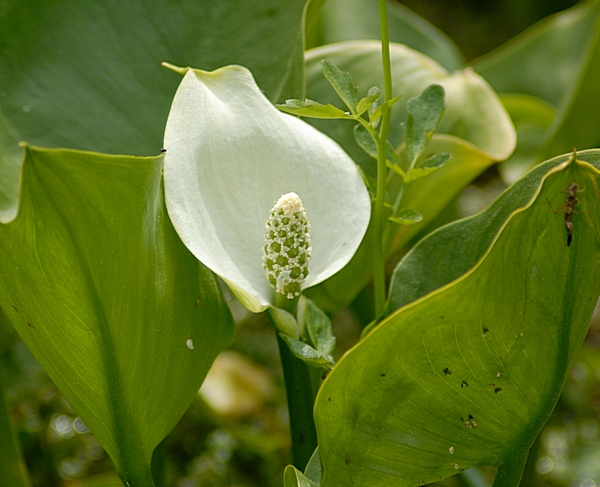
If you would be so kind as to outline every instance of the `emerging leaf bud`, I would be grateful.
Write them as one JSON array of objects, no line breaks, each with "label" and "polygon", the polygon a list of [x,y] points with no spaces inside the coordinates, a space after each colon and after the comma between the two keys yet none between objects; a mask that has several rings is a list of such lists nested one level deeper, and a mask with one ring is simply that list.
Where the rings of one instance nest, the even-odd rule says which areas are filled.
[{"label": "emerging leaf bud", "polygon": [[291,299],[300,295],[302,285],[308,273],[308,265],[311,255],[309,232],[310,226],[306,217],[306,212],[297,193],[291,192],[280,197],[270,212],[270,217],[266,225],[267,230],[265,234],[266,245],[264,246],[263,265],[269,281],[276,291]]}]

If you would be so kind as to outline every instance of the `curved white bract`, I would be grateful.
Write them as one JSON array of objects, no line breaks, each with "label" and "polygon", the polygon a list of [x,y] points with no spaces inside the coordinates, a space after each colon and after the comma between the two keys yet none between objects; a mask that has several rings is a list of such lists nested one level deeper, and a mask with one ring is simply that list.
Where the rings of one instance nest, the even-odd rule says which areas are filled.
[{"label": "curved white bract", "polygon": [[164,145],[166,149],[164,175],[167,206],[170,217],[182,241],[201,262],[221,277],[249,310],[259,312],[271,305],[275,293],[262,268],[265,226],[274,203],[284,194],[294,192],[302,199],[310,225],[312,256],[303,289],[317,284],[339,271],[352,257],[366,232],[370,215],[370,200],[362,178],[352,160],[334,141],[301,120],[278,111],[261,92],[249,71],[241,66],[229,66],[210,72],[189,69],[176,93],[167,122]]}]

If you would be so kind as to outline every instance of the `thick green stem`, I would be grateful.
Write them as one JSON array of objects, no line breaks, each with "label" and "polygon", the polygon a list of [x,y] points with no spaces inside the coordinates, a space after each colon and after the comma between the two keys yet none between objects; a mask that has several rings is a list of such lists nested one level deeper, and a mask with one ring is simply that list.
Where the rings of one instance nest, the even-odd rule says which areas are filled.
[{"label": "thick green stem", "polygon": [[[391,111],[389,110],[383,113],[379,135],[377,169],[377,186],[375,206],[373,218],[374,241],[373,256],[373,270],[375,303],[376,319],[382,314],[384,309],[386,292],[385,285],[384,251],[383,244],[384,208],[387,169],[386,164],[386,147],[389,130]],[[386,0],[379,0],[380,25],[382,42],[382,58],[384,85],[383,101],[388,102],[392,96],[392,89],[391,66],[389,48],[389,38]]]},{"label": "thick green stem", "polygon": [[[318,384],[318,377],[320,370],[309,366],[291,353],[288,346],[280,336],[278,330],[282,329],[281,325],[277,323],[277,315],[267,310],[268,315],[276,330],[288,405],[292,445],[292,464],[303,472],[317,445],[317,436],[313,413],[314,401]],[[278,294],[275,301],[276,305],[294,315],[298,299],[289,300]]]},{"label": "thick green stem", "polygon": [[317,445],[317,434],[313,414],[314,398],[313,379],[314,371],[318,372],[318,369],[313,369],[292,354],[287,345],[278,335],[278,342],[284,377],[289,414],[292,445],[292,455],[293,465],[300,470],[304,470]]}]

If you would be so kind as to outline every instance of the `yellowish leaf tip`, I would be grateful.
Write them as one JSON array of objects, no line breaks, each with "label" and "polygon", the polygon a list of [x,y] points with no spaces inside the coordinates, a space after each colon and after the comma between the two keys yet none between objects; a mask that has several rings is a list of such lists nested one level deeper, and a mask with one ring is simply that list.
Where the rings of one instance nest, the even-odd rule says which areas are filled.
[{"label": "yellowish leaf tip", "polygon": [[189,69],[192,69],[189,67],[179,67],[174,65],[167,62],[162,62],[161,64],[162,66],[175,72],[182,75],[185,75]]}]

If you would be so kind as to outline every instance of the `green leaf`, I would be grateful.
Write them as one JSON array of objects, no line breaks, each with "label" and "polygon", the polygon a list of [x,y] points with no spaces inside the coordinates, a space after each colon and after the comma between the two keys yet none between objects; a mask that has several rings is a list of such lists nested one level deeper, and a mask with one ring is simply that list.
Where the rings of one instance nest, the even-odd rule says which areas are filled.
[{"label": "green leaf", "polygon": [[407,175],[406,180],[410,182],[430,174],[444,166],[453,156],[448,152],[440,152],[417,163],[415,168],[410,169]]},{"label": "green leaf", "polygon": [[288,465],[285,469],[284,474],[284,487],[318,487],[318,484],[314,482],[307,477],[300,471],[292,465]]},{"label": "green leaf", "polygon": [[529,155],[537,163],[554,154],[569,151],[573,147],[584,148],[597,146],[600,121],[596,115],[600,107],[600,85],[598,81],[600,74],[600,1],[593,0],[579,3],[570,9],[542,20],[488,55],[473,61],[472,65],[500,93],[530,95],[543,100],[557,109],[556,116],[551,126],[545,131],[542,144],[532,147]]},{"label": "green leaf", "polygon": [[279,333],[280,337],[284,340],[292,354],[310,366],[319,368],[323,367],[332,368],[334,364],[333,359],[324,354],[305,342],[291,337],[282,333]]},{"label": "green leaf", "polygon": [[[569,157],[559,156],[535,168],[525,177],[506,190],[495,202],[482,212],[439,229],[420,241],[400,262],[394,271],[390,283],[389,297],[386,309],[386,316],[398,309],[443,286],[463,275],[480,260],[512,213],[527,206],[534,195],[543,178],[555,166],[566,161]],[[580,159],[589,160],[588,151],[578,153]]]},{"label": "green leaf", "polygon": [[408,118],[404,126],[406,148],[411,168],[413,167],[421,153],[424,151],[439,123],[445,109],[444,98],[445,94],[443,88],[438,85],[431,85],[425,89],[420,96],[410,99],[407,103]]},{"label": "green leaf", "polygon": [[162,146],[164,126],[173,97],[181,78],[161,67],[163,61],[201,67],[208,70],[235,63],[251,68],[265,94],[273,101],[304,97],[303,16],[306,0],[294,0],[273,4],[272,0],[229,0],[218,4],[188,0],[146,0],[87,2],[68,0],[41,2],[34,0],[6,0],[0,10],[0,23],[3,27],[0,60],[0,210],[0,222],[10,221],[16,214],[21,153],[16,144],[24,140],[39,146],[66,147],[118,154],[156,155]]},{"label": "green leaf", "polygon": [[420,222],[424,218],[421,214],[413,210],[409,209],[402,209],[388,219],[391,221],[398,224],[407,226],[415,224]]},{"label": "green leaf", "polygon": [[0,304],[23,341],[111,457],[122,481],[136,485],[153,486],[149,469],[153,451],[181,417],[196,394],[216,354],[232,339],[234,324],[215,277],[189,253],[173,229],[164,204],[162,182],[163,157],[142,158],[26,147],[20,208],[16,220],[0,227]]},{"label": "green leaf", "polygon": [[304,473],[301,472],[292,465],[287,466],[284,472],[284,487],[317,487],[320,485],[321,475],[321,464],[319,452],[317,448],[311,457],[307,465]]},{"label": "green leaf", "polygon": [[[444,166],[426,177],[412,181],[406,189],[400,207],[409,207],[423,215],[424,221],[408,227],[391,228],[393,236],[388,248],[388,252],[400,248],[407,243],[457,195],[457,188],[463,188],[467,181],[473,180],[489,166],[491,160],[483,153],[459,138],[435,134],[423,156],[427,157],[442,152],[452,153],[452,159]],[[360,290],[369,283],[372,264],[372,232],[371,227],[353,259],[343,270],[312,290],[307,288],[305,294],[321,308],[329,312],[333,312],[353,301]]]},{"label": "green leaf", "polygon": [[324,77],[331,85],[342,100],[347,106],[353,115],[357,115],[358,93],[357,88],[353,83],[350,74],[344,72],[331,62],[327,60],[323,60],[321,64]]},{"label": "green leaf", "polygon": [[333,363],[333,359],[331,355],[335,349],[336,339],[333,334],[331,321],[327,315],[321,310],[310,300],[301,296],[298,306],[297,312],[298,320],[305,328],[312,343],[319,352]]},{"label": "green leaf", "polygon": [[[359,116],[368,110],[371,115],[371,110],[376,101],[379,99],[381,93],[381,89],[377,87],[373,87],[368,90],[367,96],[360,99],[357,106],[357,115]],[[374,121],[370,115],[371,122]]]},{"label": "green leaf", "polygon": [[286,310],[272,306],[265,310],[278,332],[298,340],[299,336],[298,325],[294,316]]},{"label": "green leaf", "polygon": [[503,104],[513,121],[517,134],[517,145],[514,152],[509,158],[497,165],[503,181],[508,184],[512,184],[526,174],[529,169],[539,162],[536,155],[539,148],[543,146],[548,130],[556,116],[556,108],[539,98],[522,94],[505,94],[500,96]]},{"label": "green leaf", "polygon": [[[454,42],[440,30],[405,6],[395,2],[387,2],[389,31],[390,40],[395,43],[403,44],[430,57],[450,71],[461,68],[465,62],[464,57]],[[322,16],[323,44],[332,44],[344,41],[359,40],[380,39],[380,31],[379,12],[377,3],[369,0],[328,0],[323,9]]]},{"label": "green leaf", "polygon": [[[600,260],[600,214],[600,150],[579,153],[577,158],[546,166],[539,186],[533,182],[526,205],[508,214],[500,230],[477,264],[456,280],[393,313],[338,362],[318,393],[315,411],[324,476],[321,486],[371,485],[401,487],[433,482],[478,464],[500,467],[496,487],[517,486],[528,450],[554,408],[586,332],[600,291],[600,267],[588,264]],[[567,247],[564,214],[556,214],[548,205],[556,207],[565,202],[565,191],[573,181],[590,193],[581,193],[573,220],[573,243]],[[430,259],[462,260],[464,247],[431,250]],[[460,221],[445,228],[461,227]]]},{"label": "green leaf", "polygon": [[383,114],[389,110],[397,102],[398,102],[403,95],[399,95],[381,104],[379,104],[371,111],[369,111],[369,115],[371,124],[375,125],[375,124]]},{"label": "green leaf", "polygon": [[305,469],[305,475],[311,480],[319,485],[321,480],[322,470],[320,455],[318,447],[317,447],[314,452],[309,461]]},{"label": "green leaf", "polygon": [[[354,133],[355,139],[359,146],[370,156],[375,159],[379,158],[376,144],[368,130],[363,125],[357,124],[354,128]],[[388,140],[386,150],[386,158],[388,163],[396,167],[401,170],[400,166],[401,162],[399,157],[394,148]]]},{"label": "green leaf", "polygon": [[[387,251],[392,252],[399,249],[419,232],[452,201],[460,191],[494,162],[509,157],[515,146],[515,130],[498,97],[484,80],[470,69],[449,74],[432,60],[401,45],[391,44],[393,93],[405,93],[393,108],[390,129],[390,139],[396,148],[402,144],[401,123],[407,119],[406,100],[419,95],[430,84],[439,84],[444,88],[446,109],[437,131],[422,157],[425,159],[439,152],[450,152],[453,157],[446,165],[427,177],[413,181],[401,196],[398,192],[399,184],[391,197],[397,208],[410,207],[424,216],[424,222],[408,227],[396,227],[391,230]],[[318,61],[325,56],[344,70],[352,69],[353,78],[361,86],[381,86],[383,81],[380,74],[381,45],[374,41],[340,43],[326,48],[319,48],[306,52],[308,97],[325,102],[335,101],[338,97],[322,77]],[[322,309],[328,312],[334,312],[352,301],[371,279],[372,229],[352,260],[342,271],[306,294]],[[336,140],[370,177],[375,177],[376,173],[372,158],[357,145],[350,124],[337,124],[311,119],[312,124]]]},{"label": "green leaf", "polygon": [[31,483],[25,462],[22,456],[21,447],[11,424],[9,412],[6,403],[3,390],[0,387],[0,477],[5,485],[13,487],[30,487]]},{"label": "green leaf", "polygon": [[323,105],[312,100],[307,99],[304,101],[293,99],[286,100],[285,104],[279,104],[275,106],[282,111],[294,115],[316,118],[329,119],[343,118],[353,119],[355,118],[331,104]]}]

